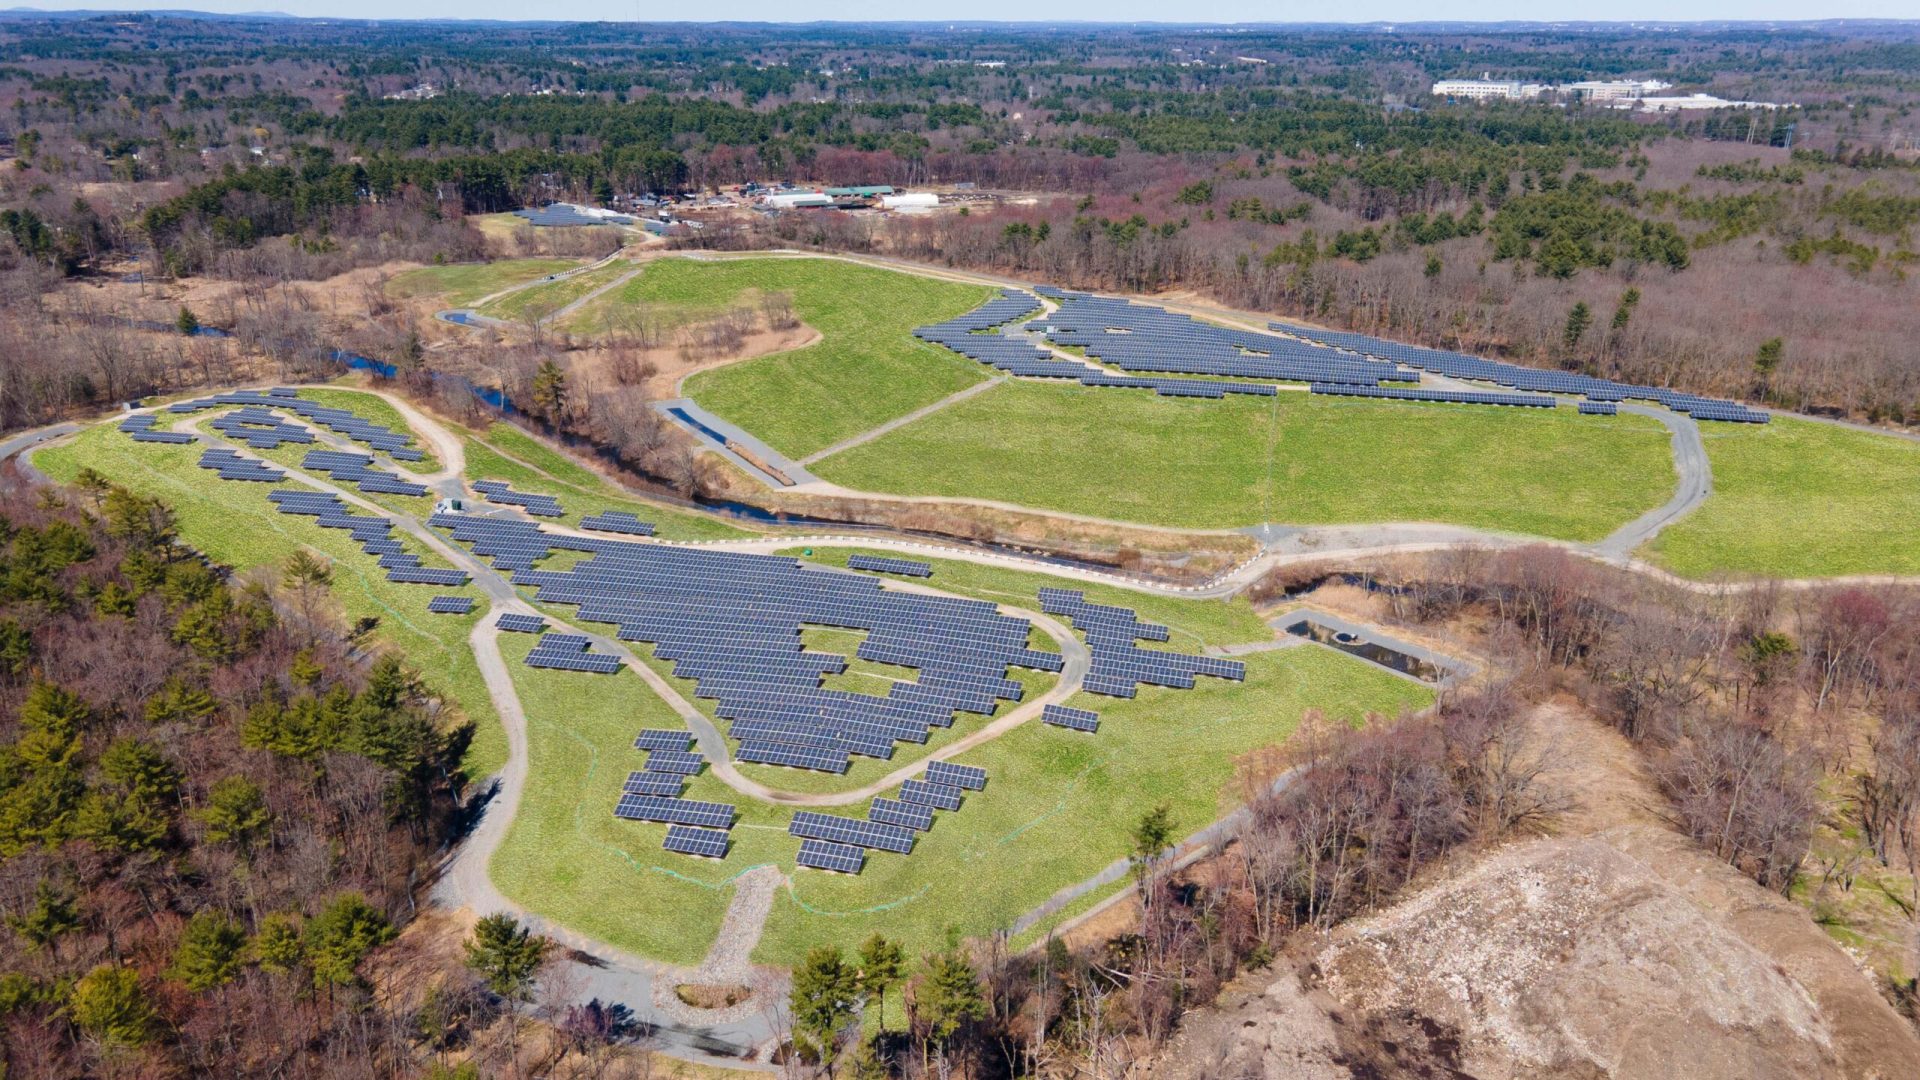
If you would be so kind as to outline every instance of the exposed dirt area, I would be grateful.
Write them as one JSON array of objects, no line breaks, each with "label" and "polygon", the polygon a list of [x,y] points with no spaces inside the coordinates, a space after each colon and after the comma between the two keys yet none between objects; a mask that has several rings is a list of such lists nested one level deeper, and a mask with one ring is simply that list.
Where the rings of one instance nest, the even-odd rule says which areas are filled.
[{"label": "exposed dirt area", "polygon": [[743,985],[719,986],[692,984],[680,984],[674,988],[676,996],[684,1003],[692,1007],[702,1009],[720,1009],[732,1007],[750,998],[753,993],[752,988]]},{"label": "exposed dirt area", "polygon": [[1552,779],[1573,802],[1554,837],[1521,842],[1458,866],[1397,905],[1310,942],[1191,1021],[1151,1074],[1166,1077],[1561,1076],[1584,1077],[1900,1077],[1920,1075],[1920,1036],[1880,997],[1869,976],[1794,903],[1763,889],[1695,846],[1663,821],[1664,803],[1624,739],[1565,702],[1539,708],[1535,721],[1560,754]]},{"label": "exposed dirt area", "polygon": [[[631,350],[638,361],[653,368],[654,374],[642,384],[648,395],[656,400],[680,397],[679,382],[696,372],[814,345],[824,338],[814,327],[802,323],[786,329],[760,328],[745,336],[738,348],[719,355],[691,354],[673,345]],[[597,379],[604,371],[608,355],[605,349],[590,348],[571,352],[572,363],[594,373]]]},{"label": "exposed dirt area", "polygon": [[1040,514],[938,502],[904,502],[768,492],[764,486],[744,477],[730,478],[729,494],[783,513],[840,517],[907,530],[927,531],[1066,554],[1178,581],[1201,582],[1258,554],[1259,545],[1252,537],[1237,533],[1193,533],[1086,522]]}]

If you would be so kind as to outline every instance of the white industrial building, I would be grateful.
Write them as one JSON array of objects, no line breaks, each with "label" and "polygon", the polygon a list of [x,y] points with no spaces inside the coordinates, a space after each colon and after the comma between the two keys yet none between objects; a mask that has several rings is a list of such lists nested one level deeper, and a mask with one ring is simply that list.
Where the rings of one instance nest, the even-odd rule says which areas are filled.
[{"label": "white industrial building", "polygon": [[818,208],[833,206],[833,198],[822,192],[790,192],[770,195],[765,199],[766,206],[776,209]]},{"label": "white industrial building", "polygon": [[1537,84],[1524,84],[1517,81],[1499,81],[1487,79],[1457,79],[1436,81],[1430,90],[1433,96],[1462,100],[1518,100],[1538,97],[1545,88]]},{"label": "white industrial building", "polygon": [[1561,94],[1595,102],[1604,102],[1637,99],[1669,89],[1672,84],[1656,79],[1642,80],[1583,81],[1565,84],[1557,88]]},{"label": "white industrial building", "polygon": [[938,195],[931,193],[901,193],[882,196],[879,204],[883,209],[904,211],[925,210],[935,208],[939,202]]},{"label": "white industrial building", "polygon": [[1637,109],[1653,112],[1673,112],[1730,108],[1770,109],[1792,107],[1768,102],[1734,101],[1703,93],[1684,95],[1663,95],[1658,92],[1672,89],[1672,84],[1658,79],[1634,80],[1591,80],[1548,86],[1484,78],[1441,80],[1433,83],[1431,93],[1437,97],[1469,101],[1537,99],[1550,94],[1569,101],[1583,101],[1619,109]]},{"label": "white industrial building", "polygon": [[1754,101],[1729,100],[1701,92],[1684,96],[1650,96],[1617,103],[1616,108],[1637,108],[1651,112],[1673,112],[1735,108],[1750,109],[1777,109],[1791,106],[1778,103]]}]

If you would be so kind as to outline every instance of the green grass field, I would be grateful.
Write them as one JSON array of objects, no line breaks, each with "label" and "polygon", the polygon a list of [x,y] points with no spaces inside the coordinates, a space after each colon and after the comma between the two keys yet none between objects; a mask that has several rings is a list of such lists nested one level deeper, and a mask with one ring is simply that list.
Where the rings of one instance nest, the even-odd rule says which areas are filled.
[{"label": "green grass field", "polygon": [[[431,615],[425,609],[430,597],[441,593],[471,594],[471,590],[450,590],[388,583],[372,557],[365,554],[340,531],[319,528],[308,519],[279,514],[265,496],[267,485],[224,482],[196,465],[203,447],[136,444],[107,423],[86,430],[68,442],[36,452],[33,461],[55,480],[70,481],[82,466],[91,466],[125,488],[164,499],[175,510],[182,540],[212,559],[244,571],[275,567],[302,546],[330,559],[334,568],[333,597],[347,621],[369,616],[379,619],[378,639],[401,652],[435,686],[450,696],[475,723],[474,739],[463,764],[471,777],[487,775],[506,761],[505,738],[466,642],[466,634],[487,609],[484,603],[467,616]],[[418,541],[397,532],[409,551],[438,563]]]},{"label": "green grass field", "polygon": [[1147,393],[1014,380],[811,466],[819,477],[851,488],[899,494],[978,498],[1175,528],[1231,528],[1266,522],[1303,524],[1435,521],[1584,541],[1595,540],[1669,497],[1676,483],[1666,431],[1650,418],[1585,418],[1564,407],[1553,411],[1337,400],[1288,394],[1276,398],[1178,402]]},{"label": "green grass field", "polygon": [[559,498],[566,515],[558,521],[577,526],[581,517],[610,509],[627,510],[656,525],[656,536],[684,540],[733,538],[754,535],[714,516],[635,499],[622,493],[612,482],[507,423],[498,422],[481,435],[465,438],[467,478],[508,480],[517,491],[550,494]]},{"label": "green grass field", "polygon": [[[675,963],[697,963],[716,936],[730,896],[732,878],[760,863],[777,861],[787,841],[780,831],[736,828],[734,853],[721,863],[674,855],[659,848],[666,827],[616,820],[612,811],[627,773],[642,766],[644,755],[630,748],[635,733],[643,727],[682,728],[682,721],[630,671],[611,677],[526,668],[522,661],[537,639],[529,635],[501,634],[498,641],[528,716],[529,777],[517,817],[489,866],[490,877],[507,896],[567,926],[652,958]],[[727,790],[704,776],[691,787],[699,798],[719,798]]]},{"label": "green grass field", "polygon": [[912,327],[949,318],[982,304],[992,290],[824,259],[763,258],[705,262],[677,259],[658,260],[617,293],[623,302],[717,307],[750,290],[791,293],[795,313],[824,336],[816,345],[703,371],[685,381],[686,395],[791,457],[802,457],[971,386],[987,377],[983,366],[911,337]]},{"label": "green grass field", "polygon": [[1696,511],[1665,529],[1642,553],[1677,573],[1697,577],[1730,572],[1792,578],[1863,574],[1920,574],[1920,443],[1818,422],[1777,417],[1769,425],[1702,424],[1703,436],[1713,471],[1714,493]]},{"label": "green grass field", "polygon": [[478,263],[423,267],[400,272],[387,281],[386,290],[389,295],[405,298],[430,296],[442,298],[450,306],[463,307],[502,289],[566,270],[581,264],[580,260],[560,258],[524,258]]},{"label": "green grass field", "polygon": [[510,293],[476,309],[482,315],[512,322],[520,322],[530,317],[547,318],[596,289],[617,280],[635,269],[636,265],[621,259],[602,267],[585,271],[551,283],[537,285]]}]

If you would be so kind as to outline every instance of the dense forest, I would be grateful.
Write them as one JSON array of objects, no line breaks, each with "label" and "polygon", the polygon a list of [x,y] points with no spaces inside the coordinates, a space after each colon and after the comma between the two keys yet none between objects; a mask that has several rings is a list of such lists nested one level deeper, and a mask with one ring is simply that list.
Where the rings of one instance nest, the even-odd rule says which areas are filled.
[{"label": "dense forest", "polygon": [[295,560],[277,577],[237,580],[178,544],[170,509],[94,478],[67,498],[7,479],[0,542],[0,899],[8,930],[0,949],[0,994],[10,1075],[85,1075],[102,1064],[143,1074],[239,1075],[264,1069],[285,1075],[369,1075],[396,1051],[361,964],[406,922],[429,858],[457,826],[458,758],[470,730],[398,656],[369,654],[358,639],[368,628],[332,625],[325,600],[331,570],[316,559]]}]

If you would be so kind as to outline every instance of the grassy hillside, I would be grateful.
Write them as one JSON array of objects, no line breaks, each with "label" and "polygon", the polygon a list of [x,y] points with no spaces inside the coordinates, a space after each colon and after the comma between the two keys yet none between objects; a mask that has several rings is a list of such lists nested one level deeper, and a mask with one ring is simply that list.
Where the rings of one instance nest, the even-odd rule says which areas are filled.
[{"label": "grassy hillside", "polygon": [[570,269],[581,264],[581,260],[560,258],[524,258],[411,269],[395,275],[386,284],[387,294],[399,297],[434,296],[455,307],[465,306],[504,288]]},{"label": "grassy hillside", "polygon": [[722,307],[747,290],[790,293],[797,316],[824,335],[815,345],[697,373],[684,383],[687,395],[791,457],[803,457],[986,379],[982,366],[910,336],[912,327],[949,318],[981,304],[991,293],[984,287],[957,284],[830,260],[765,258],[709,262],[675,259],[655,261],[635,280],[602,300],[706,308]]},{"label": "grassy hillside", "polygon": [[1229,529],[1268,521],[1301,524],[1404,521],[1444,522],[1576,540],[1595,540],[1667,498],[1676,483],[1666,431],[1647,417],[1578,417],[1570,407],[1549,411],[1328,399],[1288,391],[1273,399],[1169,400],[1148,393],[1014,380],[813,465],[816,475],[847,487],[907,495],[970,497],[1163,526]]},{"label": "grassy hillside", "polygon": [[1727,572],[1787,577],[1920,573],[1920,449],[1920,442],[1805,420],[1778,418],[1766,426],[1702,425],[1714,477],[1714,494],[1695,512],[1663,531],[1643,553],[1675,572],[1695,577]]}]

